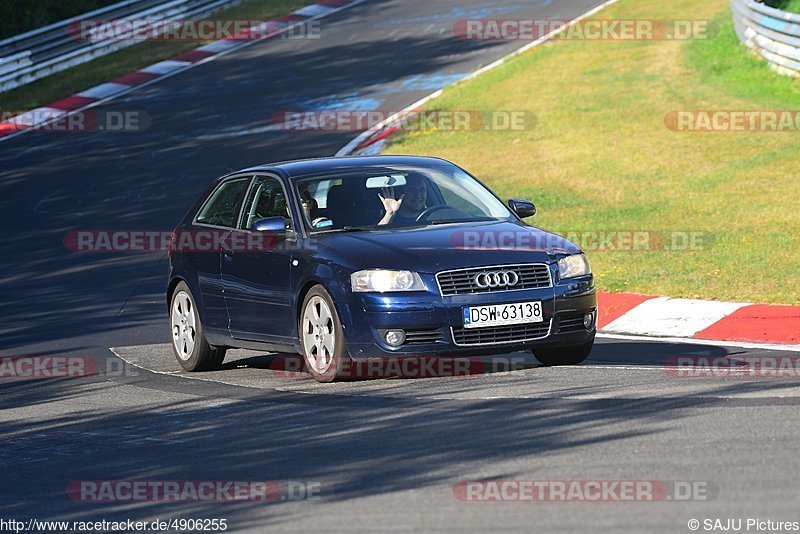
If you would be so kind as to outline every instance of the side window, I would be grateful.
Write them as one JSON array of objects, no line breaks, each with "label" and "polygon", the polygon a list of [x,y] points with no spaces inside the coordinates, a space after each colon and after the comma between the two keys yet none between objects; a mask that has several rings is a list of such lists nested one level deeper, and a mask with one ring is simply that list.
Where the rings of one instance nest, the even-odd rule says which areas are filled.
[{"label": "side window", "polygon": [[220,185],[211,195],[206,203],[200,211],[196,219],[197,223],[228,227],[235,227],[237,222],[237,218],[244,194],[250,180],[248,176],[227,181]]},{"label": "side window", "polygon": [[243,229],[251,229],[256,221],[270,217],[282,217],[286,220],[286,228],[291,228],[291,218],[287,203],[287,198],[281,183],[277,178],[268,176],[256,176],[247,198],[244,209],[243,224]]}]

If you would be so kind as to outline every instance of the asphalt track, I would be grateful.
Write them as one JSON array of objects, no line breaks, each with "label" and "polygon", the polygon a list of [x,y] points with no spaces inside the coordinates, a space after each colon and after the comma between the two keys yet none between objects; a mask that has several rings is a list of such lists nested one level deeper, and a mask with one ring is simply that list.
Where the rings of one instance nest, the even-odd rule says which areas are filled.
[{"label": "asphalt track", "polygon": [[[164,297],[166,261],[153,254],[84,254],[68,252],[61,240],[72,229],[170,229],[209,181],[227,171],[262,162],[333,154],[356,133],[286,133],[262,130],[275,111],[290,109],[400,109],[440,87],[512,51],[524,43],[472,42],[452,38],[452,22],[468,17],[572,18],[600,3],[585,1],[370,1],[323,20],[323,39],[259,43],[105,104],[100,109],[144,111],[153,122],[141,133],[31,133],[0,143],[0,203],[2,207],[0,356],[79,354],[95,358],[106,373],[78,380],[0,381],[0,466],[3,476],[0,518],[78,520],[225,517],[232,530],[379,531],[572,531],[687,532],[687,520],[697,518],[797,520],[798,379],[690,379],[673,377],[664,367],[676,355],[740,358],[793,353],[641,340],[600,339],[587,364],[572,368],[542,368],[525,355],[509,355],[514,371],[495,362],[478,375],[361,381],[321,385],[277,365],[275,355],[233,352],[221,371],[189,376],[179,372],[169,352]],[[471,479],[702,481],[717,489],[709,500],[685,502],[563,503],[470,503],[455,498],[453,485]],[[289,480],[320,483],[322,500],[271,503],[91,503],[71,501],[65,490],[73,480]]]}]

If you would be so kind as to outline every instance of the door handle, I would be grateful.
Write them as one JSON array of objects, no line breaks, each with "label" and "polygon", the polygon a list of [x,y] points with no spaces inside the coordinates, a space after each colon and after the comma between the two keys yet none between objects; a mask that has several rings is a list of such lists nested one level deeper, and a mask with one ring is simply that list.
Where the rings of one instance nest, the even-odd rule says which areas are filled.
[{"label": "door handle", "polygon": [[231,241],[231,237],[234,233],[233,231],[229,231],[228,230],[219,244],[219,249],[222,254],[225,261],[231,261],[235,253],[236,249],[235,241]]}]

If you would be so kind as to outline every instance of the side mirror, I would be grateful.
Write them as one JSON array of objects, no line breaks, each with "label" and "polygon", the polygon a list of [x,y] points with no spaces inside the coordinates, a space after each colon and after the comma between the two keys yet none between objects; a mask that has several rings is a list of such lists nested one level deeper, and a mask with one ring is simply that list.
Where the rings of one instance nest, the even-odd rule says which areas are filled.
[{"label": "side mirror", "polygon": [[253,228],[256,231],[269,233],[283,235],[286,231],[286,222],[284,218],[279,216],[274,217],[270,217],[258,220],[254,223]]},{"label": "side mirror", "polygon": [[519,218],[525,218],[534,216],[536,213],[536,207],[531,201],[523,199],[512,199],[507,202],[509,207]]}]

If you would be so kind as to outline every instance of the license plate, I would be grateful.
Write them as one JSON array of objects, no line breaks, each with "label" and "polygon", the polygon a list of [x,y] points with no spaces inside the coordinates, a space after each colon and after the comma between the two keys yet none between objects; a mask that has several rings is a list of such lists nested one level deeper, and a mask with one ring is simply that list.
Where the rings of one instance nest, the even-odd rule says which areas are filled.
[{"label": "license plate", "polygon": [[475,328],[543,322],[542,305],[541,300],[521,303],[491,305],[463,308],[463,318],[464,328]]}]

